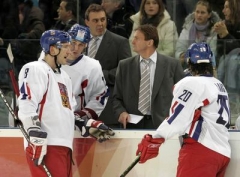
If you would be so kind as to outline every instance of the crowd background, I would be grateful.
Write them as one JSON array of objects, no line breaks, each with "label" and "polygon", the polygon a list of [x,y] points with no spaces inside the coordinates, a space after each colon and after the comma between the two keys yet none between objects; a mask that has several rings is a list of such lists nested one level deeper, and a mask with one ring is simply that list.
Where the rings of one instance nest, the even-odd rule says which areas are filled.
[{"label": "crowd background", "polygon": [[[37,60],[41,51],[39,40],[44,31],[50,29],[57,29],[66,30],[74,24],[78,23],[85,26],[85,13],[90,4],[98,4],[103,6],[107,15],[107,29],[112,32],[129,39],[129,43],[131,47],[131,39],[132,31],[140,24],[150,23],[157,27],[159,32],[160,42],[157,51],[162,54],[174,57],[178,60],[181,60],[181,55],[185,51],[179,52],[178,47],[184,47],[181,43],[185,43],[189,44],[190,39],[182,37],[184,29],[191,18],[196,18],[195,14],[198,0],[102,0],[65,0],[68,4],[72,3],[71,6],[61,7],[61,0],[0,0],[0,68],[1,88],[4,92],[8,100],[11,101],[14,95],[10,81],[6,73],[6,69],[14,68],[16,77],[24,64],[28,62]],[[235,121],[240,114],[240,24],[239,17],[240,9],[239,0],[229,0],[234,6],[230,7],[232,14],[233,23],[229,23],[231,20],[226,19],[227,14],[226,7],[224,7],[225,0],[205,0],[210,4],[207,6],[207,13],[214,14],[214,19],[209,18],[211,25],[210,31],[204,32],[214,49],[216,75],[224,84],[228,90],[230,97],[231,115],[232,121],[231,125],[234,125]],[[0,98],[0,126],[9,127],[8,115],[8,111]],[[143,6],[150,3],[157,4],[161,7],[154,18],[148,18],[149,13],[153,10],[148,11]],[[8,44],[11,44],[14,57],[14,65],[8,64],[8,57],[6,51]],[[202,14],[202,5],[199,11]],[[189,28],[190,34],[194,33]],[[223,35],[227,29],[227,35]]]}]

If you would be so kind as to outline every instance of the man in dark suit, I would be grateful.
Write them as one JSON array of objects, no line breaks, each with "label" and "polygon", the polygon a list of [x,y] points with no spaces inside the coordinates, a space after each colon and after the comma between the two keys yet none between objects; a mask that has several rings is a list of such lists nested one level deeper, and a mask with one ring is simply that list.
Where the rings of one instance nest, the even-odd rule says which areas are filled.
[{"label": "man in dark suit", "polygon": [[[163,120],[167,117],[173,96],[172,91],[174,84],[176,83],[184,77],[183,71],[181,65],[178,60],[155,52],[159,42],[158,34],[156,28],[150,25],[142,25],[137,28],[134,34],[134,37],[132,42],[134,51],[138,53],[139,55],[120,61],[119,64],[116,75],[116,81],[113,96],[113,102],[114,112],[120,123],[122,123],[124,128],[149,129],[156,129]],[[149,61],[150,79],[148,87],[150,91],[149,93],[150,102],[145,115],[139,111],[138,102],[139,102],[141,74],[144,66],[142,66],[145,61]],[[144,116],[142,120],[136,124],[128,123],[130,116],[129,114]]]},{"label": "man in dark suit", "polygon": [[[116,69],[120,60],[130,57],[131,53],[128,39],[118,35],[111,32],[106,29],[107,24],[107,20],[106,13],[104,9],[101,5],[97,4],[91,4],[86,11],[85,16],[85,24],[89,27],[91,35],[91,39],[89,45],[87,49],[86,54],[87,55],[98,60],[101,64],[106,83],[110,91],[110,95],[106,106],[99,118],[100,120],[104,121],[104,123],[113,128],[119,128],[119,122],[114,116],[112,104],[112,94],[115,82]],[[94,47],[95,38],[97,38],[96,42],[96,46]],[[94,48],[94,50],[91,49]]]}]

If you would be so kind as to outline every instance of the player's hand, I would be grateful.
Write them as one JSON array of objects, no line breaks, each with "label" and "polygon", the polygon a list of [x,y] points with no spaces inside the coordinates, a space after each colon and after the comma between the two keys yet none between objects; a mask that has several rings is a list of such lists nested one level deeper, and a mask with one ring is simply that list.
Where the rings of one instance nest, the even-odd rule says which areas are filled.
[{"label": "player's hand", "polygon": [[26,152],[30,158],[35,162],[33,163],[37,166],[42,164],[43,159],[47,152],[47,133],[39,129],[32,129],[28,132],[30,141],[28,147],[26,148]]},{"label": "player's hand", "polygon": [[81,135],[84,137],[86,137],[90,136],[94,138],[100,142],[102,142],[110,139],[111,136],[114,136],[115,132],[109,127],[102,122],[101,121],[97,121],[93,119],[89,119],[87,116],[81,117],[82,118],[76,116],[75,119],[75,124],[79,129],[81,131]]},{"label": "player's hand", "polygon": [[148,160],[154,158],[158,155],[159,151],[159,148],[161,145],[165,140],[164,138],[152,138],[152,135],[148,134],[145,134],[141,142],[138,144],[138,148],[136,152],[136,155],[142,154],[141,155],[139,163],[144,163]]}]

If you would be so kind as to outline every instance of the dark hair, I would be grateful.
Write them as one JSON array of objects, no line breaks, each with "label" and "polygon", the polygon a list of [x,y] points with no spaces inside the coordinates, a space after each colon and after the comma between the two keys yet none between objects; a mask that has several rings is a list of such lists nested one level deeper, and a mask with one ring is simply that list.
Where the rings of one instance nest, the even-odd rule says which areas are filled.
[{"label": "dark hair", "polygon": [[90,12],[99,12],[103,11],[105,14],[106,16],[106,11],[105,10],[101,5],[97,4],[93,4],[89,5],[89,6],[86,11],[85,14],[85,19],[89,20],[89,16]]},{"label": "dark hair", "polygon": [[[229,3],[229,8],[231,12],[230,17],[230,19],[231,23],[235,24],[240,22],[239,13],[240,15],[240,1],[238,0],[225,0],[225,2],[228,1]],[[230,23],[229,21],[228,23]]]},{"label": "dark hair", "polygon": [[208,63],[198,63],[196,64],[192,63],[189,59],[188,64],[190,71],[192,74],[193,75],[209,74],[213,75],[213,69],[212,62]]},{"label": "dark hair", "polygon": [[161,21],[164,17],[164,13],[165,9],[164,2],[163,4],[162,0],[156,0],[156,1],[159,6],[159,10],[157,14],[150,18],[148,18],[146,13],[144,9],[145,5],[147,0],[142,0],[140,7],[140,23],[141,25],[146,24],[152,24],[152,25],[157,27]]},{"label": "dark hair", "polygon": [[65,7],[66,11],[72,11],[73,16],[76,17],[77,17],[77,4],[76,0],[61,0],[62,3],[63,1],[66,2],[66,6]]},{"label": "dark hair", "polygon": [[153,40],[154,42],[154,47],[157,48],[159,43],[159,39],[158,32],[156,27],[150,24],[144,24],[146,25],[141,25],[135,29],[135,31],[139,30],[140,31],[144,34],[145,40]]}]

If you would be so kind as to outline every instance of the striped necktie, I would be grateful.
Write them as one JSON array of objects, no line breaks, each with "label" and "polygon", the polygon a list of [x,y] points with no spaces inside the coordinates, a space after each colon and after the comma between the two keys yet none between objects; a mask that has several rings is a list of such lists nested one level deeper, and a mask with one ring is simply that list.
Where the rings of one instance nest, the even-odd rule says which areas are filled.
[{"label": "striped necktie", "polygon": [[95,57],[97,50],[97,42],[99,38],[95,37],[92,38],[92,43],[90,47],[88,52],[88,56],[91,58],[95,58]]},{"label": "striped necktie", "polygon": [[150,107],[150,69],[149,65],[151,60],[149,59],[142,59],[142,61],[141,61],[144,66],[142,71],[141,72],[141,79],[140,83],[139,96],[138,109],[144,116],[147,113]]}]

